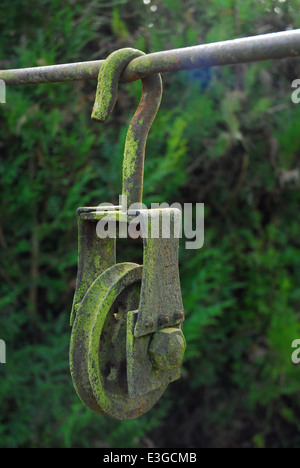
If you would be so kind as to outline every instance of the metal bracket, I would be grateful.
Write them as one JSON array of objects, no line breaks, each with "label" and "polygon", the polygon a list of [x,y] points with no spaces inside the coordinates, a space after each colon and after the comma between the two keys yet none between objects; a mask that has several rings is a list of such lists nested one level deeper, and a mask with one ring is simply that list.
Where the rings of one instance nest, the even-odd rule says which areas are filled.
[{"label": "metal bracket", "polygon": [[[70,324],[72,327],[78,307],[91,284],[98,276],[108,268],[116,263],[116,240],[112,238],[100,239],[96,234],[95,220],[92,218],[85,219],[82,215],[97,211],[97,207],[79,207],[77,211],[78,237],[78,265],[76,285],[70,320]],[[112,207],[106,207],[107,211]]]},{"label": "metal bracket", "polygon": [[178,264],[178,241],[181,222],[181,213],[179,209],[172,209],[141,210],[137,212],[140,222],[144,246],[144,253],[142,282],[139,307],[137,311],[128,312],[127,319],[127,367],[128,391],[131,398],[138,397],[180,378],[181,373],[180,368],[185,348],[185,341],[181,329],[184,316],[180,284]]},{"label": "metal bracket", "polygon": [[144,250],[143,257],[143,274],[140,304],[134,331],[134,335],[136,338],[156,331],[164,327],[176,326],[183,321],[184,317],[179,275],[178,258],[179,239],[181,226],[181,213],[179,209],[175,208],[140,210],[137,212],[141,227],[141,235],[143,239]]}]

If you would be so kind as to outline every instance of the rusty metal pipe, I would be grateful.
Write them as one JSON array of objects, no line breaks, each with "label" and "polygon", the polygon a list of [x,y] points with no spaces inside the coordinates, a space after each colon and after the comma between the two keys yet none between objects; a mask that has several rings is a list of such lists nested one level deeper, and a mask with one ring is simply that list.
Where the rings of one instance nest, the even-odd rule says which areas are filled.
[{"label": "rusty metal pipe", "polygon": [[[152,53],[133,59],[122,74],[121,81],[133,81],[152,74],[177,71],[187,69],[211,67],[265,60],[300,56],[300,29],[287,31],[236,39],[213,43]],[[96,79],[104,60],[98,60],[76,63],[20,69],[6,70],[0,71],[0,79],[4,80],[7,85],[28,84],[81,80]]]}]

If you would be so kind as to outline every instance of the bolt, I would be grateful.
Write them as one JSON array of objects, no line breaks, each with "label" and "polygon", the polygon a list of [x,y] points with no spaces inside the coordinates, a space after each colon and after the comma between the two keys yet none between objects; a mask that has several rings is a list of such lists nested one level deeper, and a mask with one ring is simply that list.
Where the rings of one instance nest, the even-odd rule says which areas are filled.
[{"label": "bolt", "polygon": [[149,350],[148,350],[150,359],[154,368],[161,370],[171,370],[179,367],[182,361],[185,349],[185,340],[182,331],[178,328],[164,328],[155,333],[149,346]]},{"label": "bolt", "polygon": [[175,310],[174,317],[177,320],[182,320],[184,318],[184,314],[183,311],[181,311],[177,310],[176,312]]},{"label": "bolt", "polygon": [[151,317],[147,316],[145,322],[146,327],[149,328],[154,326],[155,324],[155,322]]},{"label": "bolt", "polygon": [[159,325],[163,325],[168,323],[169,321],[169,316],[166,314],[160,314],[158,318],[158,321]]}]

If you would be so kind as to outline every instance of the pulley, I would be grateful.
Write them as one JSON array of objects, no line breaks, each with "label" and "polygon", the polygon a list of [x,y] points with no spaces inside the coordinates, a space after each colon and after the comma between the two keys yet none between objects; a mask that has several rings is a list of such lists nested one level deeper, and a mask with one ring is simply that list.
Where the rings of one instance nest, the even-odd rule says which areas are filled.
[{"label": "pulley", "polygon": [[[181,211],[175,208],[143,209],[142,196],[145,144],[149,130],[160,104],[162,88],[160,75],[153,75],[142,79],[143,89],[141,100],[127,132],[123,164],[123,187],[122,194],[131,210],[127,210],[125,205],[117,206],[83,207],[77,210],[79,244],[78,255],[78,272],[71,316],[70,369],[75,389],[82,402],[94,412],[125,420],[136,418],[148,411],[159,399],[169,383],[179,378],[185,347],[182,325],[184,317],[178,266],[178,228],[181,224]],[[111,54],[100,69],[96,98],[92,119],[102,122],[107,119],[115,104],[120,76],[130,61],[143,53],[134,49],[122,49]],[[143,242],[143,265],[129,262],[116,263],[116,240],[114,236],[99,236],[96,229],[101,222],[114,222],[138,225]]]}]

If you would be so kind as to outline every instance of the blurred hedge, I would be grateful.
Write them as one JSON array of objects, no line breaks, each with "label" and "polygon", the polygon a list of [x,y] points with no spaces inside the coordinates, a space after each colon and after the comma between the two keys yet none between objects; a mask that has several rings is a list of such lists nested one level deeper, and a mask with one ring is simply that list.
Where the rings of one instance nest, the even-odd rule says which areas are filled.
[{"label": "blurred hedge", "polygon": [[[186,250],[182,241],[180,267],[186,319],[184,327],[187,345],[182,379],[171,385],[157,406],[138,420],[123,423],[95,415],[84,408],[73,390],[68,368],[69,316],[75,284],[77,255],[76,208],[106,202],[117,203],[121,187],[122,154],[127,125],[140,97],[140,83],[122,84],[113,116],[101,127],[89,119],[95,94],[95,81],[8,87],[6,104],[1,106],[0,171],[0,243],[1,247],[0,286],[0,337],[7,343],[7,364],[0,366],[0,447],[300,447],[299,424],[300,369],[291,363],[291,342],[300,336],[299,206],[300,106],[291,102],[291,82],[300,76],[299,58],[166,74],[162,104],[149,136],[146,153],[144,200],[148,205],[152,202],[205,203],[205,241],[202,250]],[[77,0],[3,1],[0,6],[0,66],[8,69],[105,58],[111,51],[124,47],[135,47],[150,52],[300,27],[299,0],[285,2],[272,0],[253,1],[225,0],[214,2],[159,0],[146,5],[140,0],[91,1],[87,5]],[[124,258],[141,255],[122,243],[119,255]]]}]

